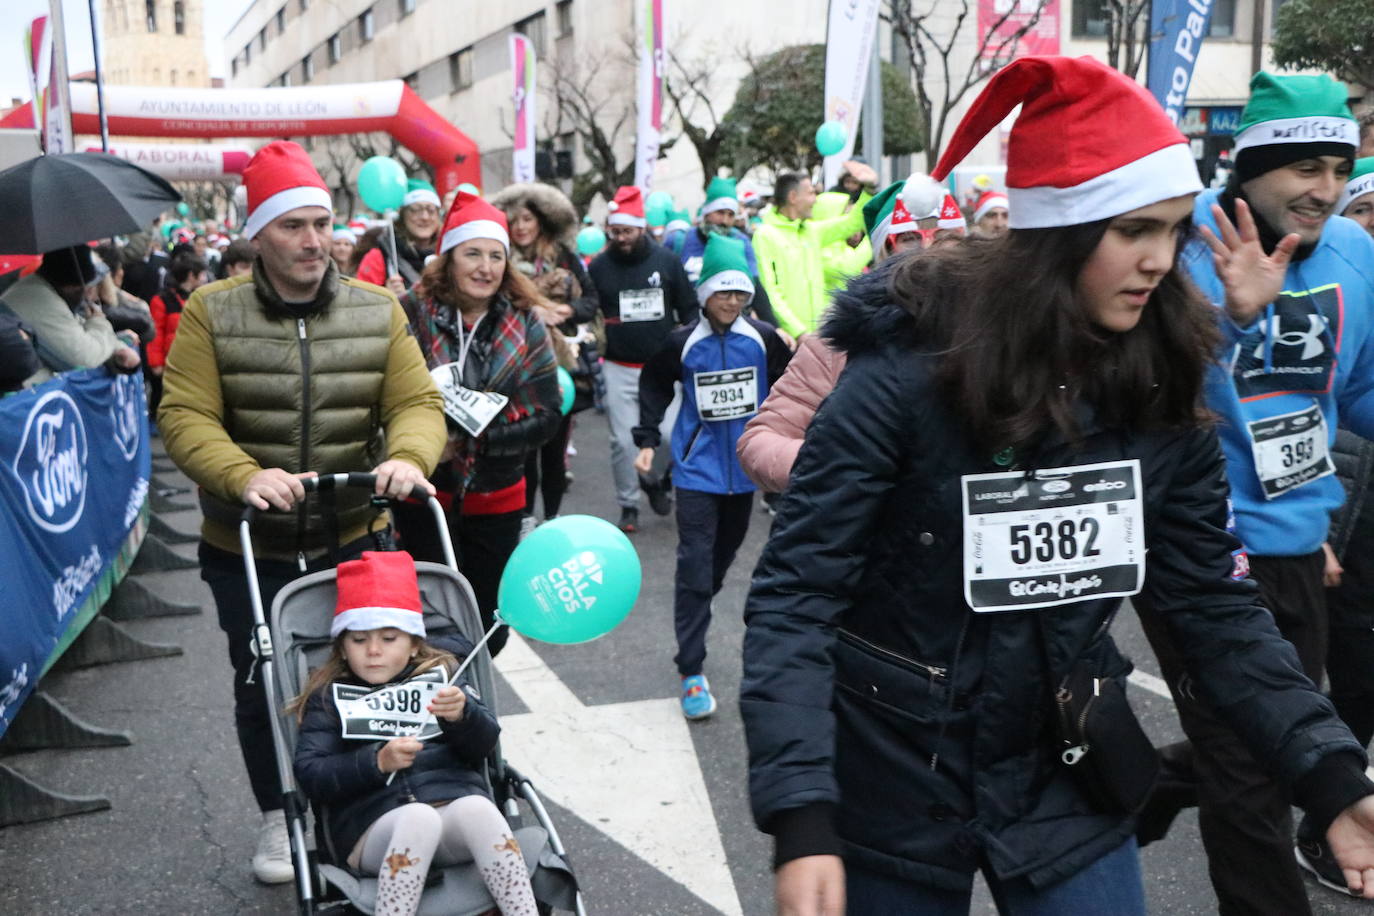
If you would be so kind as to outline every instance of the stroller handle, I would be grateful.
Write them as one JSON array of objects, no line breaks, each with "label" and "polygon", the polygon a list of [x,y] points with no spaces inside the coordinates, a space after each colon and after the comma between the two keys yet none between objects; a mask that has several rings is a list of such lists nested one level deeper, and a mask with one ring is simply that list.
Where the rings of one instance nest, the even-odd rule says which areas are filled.
[{"label": "stroller handle", "polygon": [[[364,472],[347,472],[300,479],[306,493],[337,489],[360,489],[375,490],[376,482],[376,474]],[[430,495],[423,485],[415,485],[407,498],[422,504],[429,502]],[[252,506],[246,506],[241,516],[241,521],[251,524],[257,516],[259,510]]]}]

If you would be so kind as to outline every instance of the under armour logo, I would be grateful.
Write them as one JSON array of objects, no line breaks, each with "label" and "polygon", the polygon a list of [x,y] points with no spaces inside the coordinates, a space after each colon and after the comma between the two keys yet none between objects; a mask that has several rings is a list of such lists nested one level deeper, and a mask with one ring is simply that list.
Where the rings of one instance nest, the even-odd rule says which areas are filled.
[{"label": "under armour logo", "polygon": [[[1322,339],[1327,330],[1327,323],[1324,317],[1314,314],[1307,315],[1309,326],[1306,331],[1293,330],[1280,332],[1280,316],[1276,315],[1270,319],[1267,335],[1275,345],[1297,346],[1302,344],[1303,349],[1300,355],[1301,360],[1311,359],[1323,353],[1325,346]],[[1263,359],[1265,343],[1262,339],[1254,352],[1255,359]]]},{"label": "under armour logo", "polygon": [[649,275],[647,282],[650,287],[657,288],[661,286],[661,279],[659,271],[655,271]]}]

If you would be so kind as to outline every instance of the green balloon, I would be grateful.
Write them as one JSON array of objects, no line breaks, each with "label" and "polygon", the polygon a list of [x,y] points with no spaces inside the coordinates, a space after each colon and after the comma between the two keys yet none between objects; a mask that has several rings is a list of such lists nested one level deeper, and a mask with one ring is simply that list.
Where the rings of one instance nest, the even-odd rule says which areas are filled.
[{"label": "green balloon", "polygon": [[358,178],[358,188],[360,195],[367,206],[378,213],[384,213],[389,210],[396,210],[401,207],[407,188],[407,180],[404,170],[399,163],[387,157],[374,156],[364,162]]},{"label": "green balloon", "polygon": [[675,205],[671,194],[664,191],[655,191],[650,193],[645,201],[646,210],[661,209],[667,212],[671,212]]},{"label": "green balloon", "polygon": [[827,121],[818,128],[815,137],[816,148],[824,157],[836,154],[842,151],[846,143],[847,133],[843,123],[838,121]]},{"label": "green balloon", "polygon": [[176,209],[177,213],[183,217],[189,216],[191,211],[189,205],[183,201],[177,204]]},{"label": "green balloon", "polygon": [[473,184],[465,182],[458,185],[457,190],[479,197],[481,196],[481,190]]},{"label": "green balloon", "polygon": [[606,246],[606,237],[604,231],[599,227],[590,224],[579,231],[576,238],[576,246],[579,254],[590,257],[599,254]]},{"label": "green balloon", "polygon": [[545,642],[564,644],[587,642],[609,633],[629,614],[639,594],[642,580],[640,561],[630,541],[619,529],[605,520],[584,515],[559,516],[537,528],[518,545],[506,565],[498,591],[499,619],[522,635]]},{"label": "green balloon", "polygon": [[563,415],[569,414],[573,406],[576,394],[576,390],[572,376],[564,367],[558,366],[556,372],[561,394],[560,410]]}]

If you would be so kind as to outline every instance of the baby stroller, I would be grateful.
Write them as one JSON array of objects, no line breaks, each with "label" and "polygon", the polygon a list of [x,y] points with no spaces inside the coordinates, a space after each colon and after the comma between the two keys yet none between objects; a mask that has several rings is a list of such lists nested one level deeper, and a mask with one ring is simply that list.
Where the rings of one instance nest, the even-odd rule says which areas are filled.
[{"label": "baby stroller", "polygon": [[[323,830],[307,831],[310,807],[296,784],[292,763],[298,734],[296,716],[283,710],[286,703],[300,693],[310,671],[326,659],[331,647],[330,629],[336,597],[336,571],[331,569],[306,575],[283,588],[272,605],[270,628],[264,614],[251,544],[251,525],[257,511],[250,507],[241,515],[240,539],[255,622],[254,640],[272,714],[274,745],[294,866],[299,913],[354,912],[373,913],[377,878],[355,874],[343,863],[349,851],[328,849]],[[531,783],[503,761],[498,744],[484,762],[484,776],[497,806],[503,811],[523,852],[541,913],[558,909],[584,913],[576,883],[557,832]],[[427,502],[438,526],[447,564],[415,563],[427,633],[457,632],[476,645],[484,632],[470,584],[459,572],[441,505],[417,486],[411,498]],[[495,909],[475,864],[432,868],[418,911],[422,916],[475,916]],[[338,488],[375,488],[372,474],[349,473],[302,480],[308,492],[319,492],[325,514],[332,513],[332,491]],[[494,715],[498,714],[490,655],[480,647],[465,673]],[[538,824],[525,824],[518,800],[523,799]],[[373,498],[380,509],[387,501]]]}]

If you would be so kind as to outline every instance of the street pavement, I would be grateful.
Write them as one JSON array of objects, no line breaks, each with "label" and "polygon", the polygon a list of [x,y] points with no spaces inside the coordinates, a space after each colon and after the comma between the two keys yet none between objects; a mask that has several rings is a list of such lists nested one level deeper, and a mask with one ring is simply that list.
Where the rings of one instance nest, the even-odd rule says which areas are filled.
[{"label": "street pavement", "polygon": [[[645,503],[635,541],[644,569],[644,586],[636,609],[617,630],[592,644],[555,646],[514,641],[497,660],[504,752],[544,793],[583,886],[588,913],[598,916],[771,914],[771,844],[752,824],[747,804],[745,747],[737,706],[743,605],[750,572],[766,538],[770,517],[756,511],[748,538],[716,604],[705,671],[721,703],[715,718],[688,725],[677,710],[671,614],[675,537],[672,517],[656,518]],[[258,820],[234,738],[229,668],[209,592],[194,569],[144,575],[141,580],[162,597],[204,607],[199,616],[148,620],[127,625],[140,639],[181,645],[183,656],[55,673],[40,686],[88,722],[133,733],[131,747],[29,753],[7,757],[4,762],[49,787],[76,794],[105,794],[113,804],[108,811],[0,830],[0,913],[18,916],[57,914],[283,914],[295,911],[291,888],[256,885],[248,869]],[[1184,812],[1168,837],[1142,853],[1151,913],[1184,916],[1216,912],[1193,812]],[[590,412],[579,416],[574,437],[576,478],[562,510],[616,520],[604,418]],[[1179,731],[1170,700],[1132,682],[1130,699],[1156,744],[1177,740]],[[1116,625],[1117,638],[1151,687],[1158,670],[1132,614],[1122,613]],[[1308,884],[1317,914],[1374,913],[1367,905]],[[194,509],[163,516],[180,530],[195,531],[199,514]],[[190,486],[179,473],[156,474],[156,487]],[[979,887],[972,912],[994,913],[988,894]],[[194,557],[194,544],[175,549]]]}]

